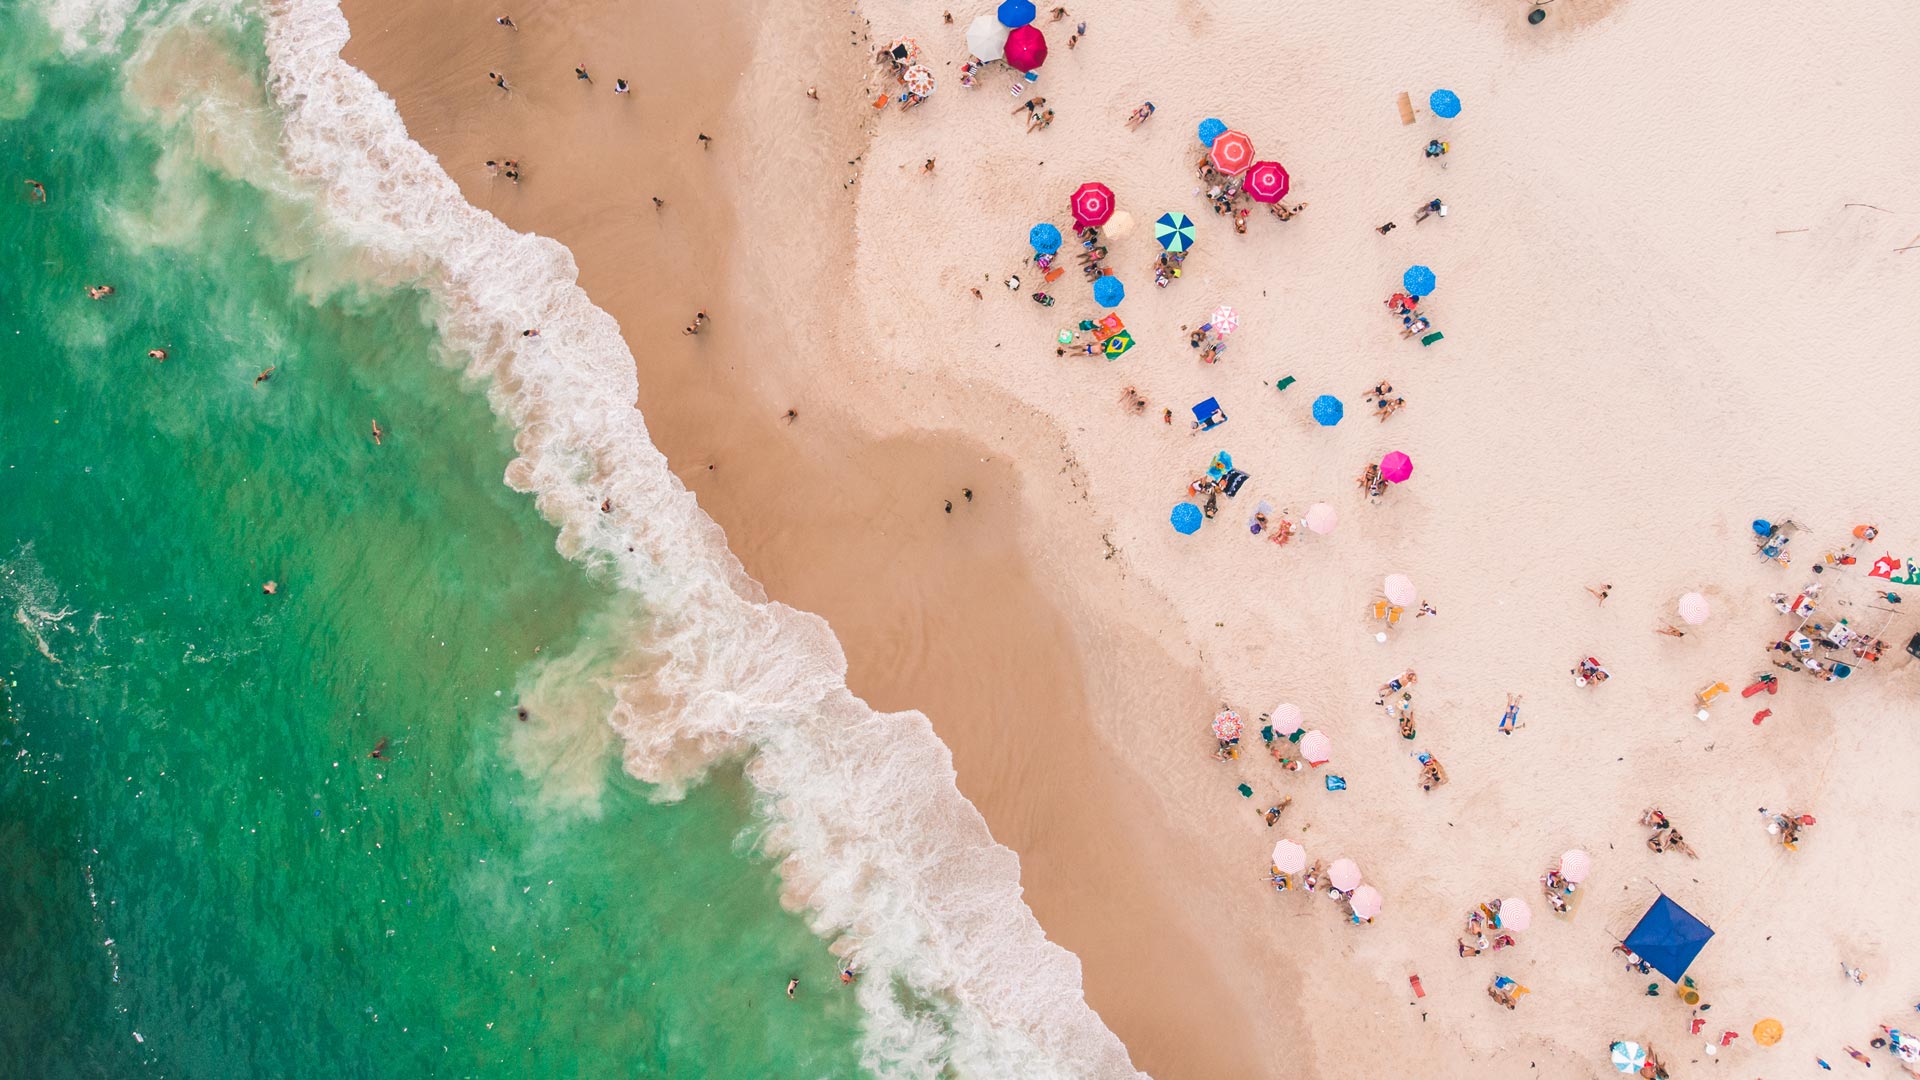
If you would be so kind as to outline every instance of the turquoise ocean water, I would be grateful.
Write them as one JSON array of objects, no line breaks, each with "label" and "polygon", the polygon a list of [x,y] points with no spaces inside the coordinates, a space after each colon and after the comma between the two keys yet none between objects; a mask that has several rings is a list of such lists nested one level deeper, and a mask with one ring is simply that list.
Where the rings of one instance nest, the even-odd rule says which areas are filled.
[{"label": "turquoise ocean water", "polygon": [[[555,552],[555,527],[502,481],[513,437],[436,341],[424,293],[358,283],[305,225],[302,205],[203,165],[193,129],[130,103],[125,74],[139,35],[81,54],[65,52],[36,5],[0,5],[0,601],[0,1074],[24,1077],[835,1077],[860,1075],[862,1013],[824,942],[779,904],[774,862],[758,852],[753,792],[735,769],[665,806],[622,772],[596,667],[647,614],[635,597]],[[241,13],[220,63],[265,83],[258,16]],[[83,290],[100,282],[118,294],[94,303]],[[804,978],[798,1001],[782,993],[789,973]],[[47,185],[45,205],[30,200],[26,178]]]}]

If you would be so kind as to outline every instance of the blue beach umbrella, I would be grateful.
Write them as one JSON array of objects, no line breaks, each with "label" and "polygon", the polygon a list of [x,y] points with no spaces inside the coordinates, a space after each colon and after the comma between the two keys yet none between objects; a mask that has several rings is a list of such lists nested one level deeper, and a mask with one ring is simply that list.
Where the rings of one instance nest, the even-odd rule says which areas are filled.
[{"label": "blue beach umbrella", "polygon": [[1036,6],[1029,0],[1005,0],[998,6],[997,17],[1001,24],[1010,28],[1017,28],[1032,23],[1036,14]]},{"label": "blue beach umbrella", "polygon": [[1432,270],[1424,265],[1415,265],[1408,268],[1403,275],[1403,287],[1407,293],[1413,296],[1422,297],[1429,295],[1436,286],[1436,279]]},{"label": "blue beach umbrella", "polygon": [[1211,149],[1214,141],[1218,136],[1225,133],[1228,129],[1227,125],[1222,121],[1216,118],[1207,118],[1198,125],[1198,137],[1203,146]]},{"label": "blue beach umbrella", "polygon": [[1434,114],[1443,118],[1454,118],[1461,112],[1461,101],[1453,91],[1445,89],[1436,89],[1430,94],[1429,105],[1431,110]]},{"label": "blue beach umbrella", "polygon": [[1315,419],[1321,426],[1331,427],[1338,424],[1344,415],[1344,405],[1336,396],[1324,394],[1316,398],[1312,406],[1312,412]]},{"label": "blue beach umbrella", "polygon": [[1125,298],[1125,287],[1117,277],[1103,276],[1095,280],[1093,290],[1095,301],[1103,307],[1110,308],[1117,307]]},{"label": "blue beach umbrella", "polygon": [[1049,223],[1039,223],[1032,227],[1029,234],[1030,245],[1040,254],[1051,254],[1057,252],[1062,242],[1062,236],[1057,227]]},{"label": "blue beach umbrella", "polygon": [[1166,250],[1177,253],[1183,252],[1192,246],[1194,239],[1194,226],[1192,220],[1186,214],[1177,212],[1168,212],[1157,219],[1155,229],[1156,240]]},{"label": "blue beach umbrella", "polygon": [[1203,514],[1200,508],[1192,503],[1182,502],[1174,507],[1170,516],[1171,523],[1176,531],[1184,535],[1189,535],[1199,530],[1203,522]]}]

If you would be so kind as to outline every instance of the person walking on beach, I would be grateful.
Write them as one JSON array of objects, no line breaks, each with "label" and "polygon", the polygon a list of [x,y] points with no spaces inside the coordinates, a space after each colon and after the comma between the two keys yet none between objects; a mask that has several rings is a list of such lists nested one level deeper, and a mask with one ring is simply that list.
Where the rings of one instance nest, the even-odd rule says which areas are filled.
[{"label": "person walking on beach", "polygon": [[574,70],[577,80],[588,82],[591,86],[592,80],[583,64],[577,64]]},{"label": "person walking on beach", "polygon": [[500,15],[494,20],[497,24],[505,28],[516,31],[519,29],[509,15]]},{"label": "person walking on beach", "polygon": [[503,75],[497,72],[491,71],[487,74],[490,81],[504,92],[510,92],[510,89],[505,80]]},{"label": "person walking on beach", "polygon": [[944,500],[944,513],[951,514],[953,507],[951,500]]},{"label": "person walking on beach", "polygon": [[617,78],[613,88],[616,94],[624,95],[630,93],[630,87],[628,81],[623,78]]},{"label": "person walking on beach", "polygon": [[932,157],[928,157],[919,171],[923,174],[931,173],[934,169],[936,165],[936,159]]},{"label": "person walking on beach", "polygon": [[662,199],[657,196],[652,197],[652,202],[656,209],[663,209],[666,204],[663,199]]},{"label": "person walking on beach", "polygon": [[697,139],[703,150],[707,149],[712,141],[710,137],[704,133],[698,133]]},{"label": "person walking on beach", "polygon": [[1611,587],[1610,583],[1604,583],[1598,588],[1588,587],[1586,591],[1595,596],[1599,604],[1603,606],[1610,593]]},{"label": "person walking on beach", "polygon": [[1382,235],[1384,235],[1394,229],[1396,226],[1395,222],[1390,221],[1380,226],[1376,227],[1376,232]]}]

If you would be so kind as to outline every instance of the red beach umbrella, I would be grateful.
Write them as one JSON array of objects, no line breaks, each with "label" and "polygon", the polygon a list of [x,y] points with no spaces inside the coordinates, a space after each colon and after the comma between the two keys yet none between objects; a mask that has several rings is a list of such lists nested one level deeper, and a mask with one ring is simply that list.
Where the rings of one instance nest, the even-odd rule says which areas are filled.
[{"label": "red beach umbrella", "polygon": [[1076,228],[1094,227],[1106,223],[1114,212],[1115,204],[1113,193],[1106,185],[1096,182],[1082,184],[1071,197],[1070,204]]},{"label": "red beach umbrella", "polygon": [[1253,163],[1254,149],[1249,136],[1237,130],[1229,130],[1217,137],[1209,153],[1209,157],[1215,168],[1229,175],[1237,174],[1246,169]]},{"label": "red beach umbrella", "polygon": [[1004,48],[1004,59],[1011,67],[1024,72],[1035,70],[1043,64],[1047,56],[1048,49],[1044,34],[1035,26],[1030,24],[1013,29],[1008,35]]},{"label": "red beach umbrella", "polygon": [[1285,197],[1290,187],[1290,176],[1278,162],[1262,161],[1254,164],[1248,169],[1244,178],[1244,188],[1253,199],[1265,203],[1274,203]]}]

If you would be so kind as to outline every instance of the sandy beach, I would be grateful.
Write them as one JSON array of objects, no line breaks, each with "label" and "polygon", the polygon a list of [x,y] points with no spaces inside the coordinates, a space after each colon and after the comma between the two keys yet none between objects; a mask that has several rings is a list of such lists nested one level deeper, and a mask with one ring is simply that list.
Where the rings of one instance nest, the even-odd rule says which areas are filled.
[{"label": "sandy beach", "polygon": [[[1216,0],[1080,8],[1042,27],[1054,50],[1031,91],[1001,64],[961,87],[969,9],[941,12],[892,0],[824,12],[552,0],[512,12],[517,32],[464,5],[349,3],[349,61],[374,77],[475,206],[568,246],[589,297],[618,321],[636,359],[648,433],[769,598],[824,617],[848,656],[847,686],[877,709],[923,711],[951,752],[960,789],[1019,860],[1024,899],[1052,940],[1079,957],[1086,1001],[1152,1076],[1605,1076],[1611,1040],[1650,1042],[1678,1076],[1705,1074],[1709,1036],[1742,1033],[1717,1059],[1757,1075],[1803,1075],[1911,1012],[1920,975],[1920,932],[1903,911],[1920,871],[1900,859],[1920,825],[1916,672],[1899,648],[1920,626],[1863,578],[1873,555],[1920,556],[1905,404],[1920,388],[1906,329],[1920,226],[1912,20],[1761,5],[1742,11],[1558,0],[1538,27],[1508,2],[1258,12]],[[1055,332],[1101,314],[1075,267],[1034,305],[1029,225],[1068,226],[1067,195],[1089,179],[1108,183],[1137,227],[1110,247],[1136,349],[1117,361],[1055,353]],[[1833,567],[1824,613],[1880,628],[1892,652],[1843,683],[1774,668],[1767,647],[1792,625],[1766,598],[1799,591],[1863,521],[1880,529],[1859,565]],[[1242,236],[1206,206],[1194,125],[1219,115],[1292,173],[1293,221],[1256,213]],[[1689,971],[1712,1008],[1699,1035],[1690,1009],[1609,951],[1658,886],[1719,931]],[[1251,720],[1285,701],[1334,741],[1324,769],[1285,773],[1250,734],[1237,761],[1215,761],[1208,723],[1223,702]],[[1318,859],[1354,858],[1386,904],[1371,925],[1351,925],[1323,894],[1273,893],[1266,854],[1284,836]],[[1529,898],[1537,915],[1512,951],[1462,959],[1454,944],[1469,907],[1505,895]],[[1251,477],[1196,536],[1175,534],[1167,517],[1219,449]],[[940,86],[915,110],[870,107],[893,83],[870,53],[901,36],[916,39]],[[1423,349],[1381,306],[1413,263],[1439,277],[1424,307],[1445,339]],[[1595,870],[1568,916],[1547,913],[1537,878],[1569,847],[1593,853]],[[1246,524],[1263,498],[1280,517],[1328,502],[1340,525],[1275,548]],[[1180,279],[1155,289],[1153,218],[1187,212],[1198,236]],[[1387,573],[1406,573],[1437,612],[1385,630],[1368,612]],[[1417,669],[1418,738],[1404,740],[1374,702],[1380,683]],[[1219,364],[1198,363],[1186,335],[1223,302],[1241,319]],[[1802,522],[1791,568],[1755,555],[1753,518]],[[1353,478],[1393,449],[1411,455],[1414,476],[1370,502]],[[1699,859],[1648,850],[1640,813],[1657,805],[1682,826]],[[1795,852],[1770,838],[1756,807],[1812,813],[1820,822]],[[1654,633],[1697,590],[1714,612],[1679,640]],[[1763,724],[1737,692],[1759,673],[1781,678]],[[1511,1014],[1482,992],[1497,971],[1532,989]],[[1408,407],[1376,423],[1363,391],[1384,379]],[[1058,116],[1033,134],[1012,110],[1037,93]],[[1196,435],[1188,408],[1211,396],[1232,419]],[[1346,420],[1322,429],[1308,411],[1320,393],[1344,399]],[[1436,86],[1459,92],[1462,115],[1442,121],[1423,107]],[[1423,793],[1415,751],[1444,761],[1451,783]],[[1578,687],[1567,669],[1598,656],[1614,677]],[[1747,1034],[1760,1018],[1780,1019],[1787,1037],[1767,1050]],[[1496,730],[1508,693],[1525,695],[1518,733]],[[1721,680],[1733,688],[1696,720],[1695,691]],[[1135,132],[1123,121],[1145,99],[1157,112]],[[1450,213],[1415,222],[1413,208],[1436,197]],[[482,163],[522,161],[518,185]],[[1256,812],[1291,797],[1276,826]]]}]

